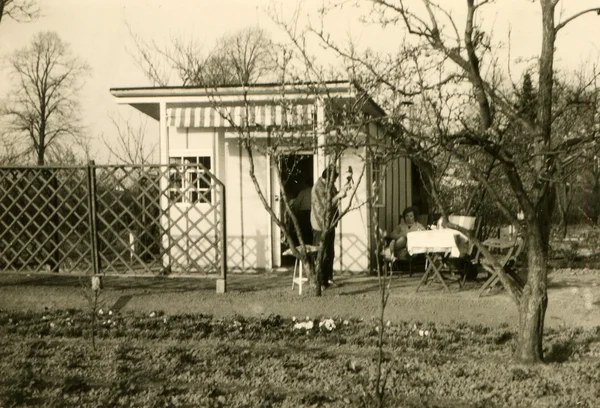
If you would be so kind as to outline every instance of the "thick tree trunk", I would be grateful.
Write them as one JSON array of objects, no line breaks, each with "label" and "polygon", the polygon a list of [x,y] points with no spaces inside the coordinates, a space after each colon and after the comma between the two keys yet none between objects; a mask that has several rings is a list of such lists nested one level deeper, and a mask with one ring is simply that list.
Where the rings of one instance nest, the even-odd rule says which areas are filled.
[{"label": "thick tree trunk", "polygon": [[542,345],[545,315],[548,301],[547,290],[547,252],[542,233],[539,228],[528,228],[528,278],[519,303],[519,328],[517,348],[515,357],[517,361],[525,363],[534,363],[543,361],[543,352]]},{"label": "thick tree trunk", "polygon": [[318,250],[314,266],[314,273],[315,295],[320,297],[322,294],[322,290],[321,283],[323,280],[323,273],[322,266],[324,254],[323,245],[319,243],[319,250]]}]

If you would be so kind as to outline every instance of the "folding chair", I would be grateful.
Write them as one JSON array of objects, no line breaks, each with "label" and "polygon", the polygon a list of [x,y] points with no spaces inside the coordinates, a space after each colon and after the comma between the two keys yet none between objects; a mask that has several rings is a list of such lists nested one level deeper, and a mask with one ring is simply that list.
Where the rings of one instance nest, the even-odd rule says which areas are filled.
[{"label": "folding chair", "polygon": [[407,270],[403,268],[395,269],[395,266],[402,265],[407,265],[409,277],[411,277],[414,272],[419,272],[419,269],[425,270],[425,256],[421,254],[411,256],[407,254],[407,258],[397,258],[390,248],[393,239],[385,238],[385,247],[379,256],[384,269],[385,273],[402,272]]},{"label": "folding chair", "polygon": [[[408,272],[410,278],[415,272],[419,272],[421,269],[425,270],[425,259],[422,254],[411,256],[405,259],[403,258],[396,258],[387,247],[382,253],[381,256],[381,260],[384,267],[384,271],[387,273],[400,272]],[[394,268],[400,265],[407,265],[407,270],[403,268]]]},{"label": "folding chair", "polygon": [[[479,227],[478,217],[472,216],[450,215],[448,218],[449,222],[465,229],[470,233],[477,234]],[[462,270],[459,272],[462,274],[460,283],[461,287],[465,284],[468,275],[467,271],[468,267],[472,265],[474,259],[473,255],[474,245],[470,239],[466,244],[467,246],[462,257],[458,258],[463,264]]]},{"label": "folding chair", "polygon": [[484,241],[483,244],[491,254],[493,260],[485,257],[480,252],[477,257],[480,265],[488,272],[489,277],[481,288],[478,296],[481,297],[483,293],[486,289],[490,290],[497,285],[500,281],[498,274],[494,269],[492,265],[494,260],[499,263],[506,272],[514,275],[516,262],[518,257],[522,251],[524,246],[524,239],[520,236],[516,236],[512,239],[500,239],[494,238]]}]

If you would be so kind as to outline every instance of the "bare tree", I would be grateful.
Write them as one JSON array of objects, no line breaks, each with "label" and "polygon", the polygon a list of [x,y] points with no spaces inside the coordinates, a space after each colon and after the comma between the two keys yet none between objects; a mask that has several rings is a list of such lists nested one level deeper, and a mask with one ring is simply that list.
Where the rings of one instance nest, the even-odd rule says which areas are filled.
[{"label": "bare tree", "polygon": [[[556,75],[555,91],[553,113],[553,131],[556,137],[564,140],[577,138],[583,135],[592,135],[599,130],[600,106],[599,102],[600,90],[598,86],[599,75],[594,68],[591,73],[583,71],[575,73],[568,78]],[[562,237],[566,236],[568,226],[572,219],[582,219],[593,220],[594,207],[597,207],[598,199],[585,193],[586,190],[593,190],[597,180],[596,173],[597,163],[596,158],[600,152],[600,145],[596,144],[583,149],[576,146],[563,152],[564,160],[557,163],[557,177],[558,181],[556,185],[558,225],[561,229]]]},{"label": "bare tree", "polygon": [[19,154],[14,141],[9,138],[4,137],[4,135],[0,135],[0,150],[2,150],[2,154],[0,156],[0,165],[6,165],[13,164],[17,163],[19,158]]},{"label": "bare tree", "polygon": [[[222,37],[219,41],[213,53],[217,56],[222,56],[217,64],[222,72],[226,73],[231,78],[233,83],[245,85],[258,82],[270,76],[276,71],[275,58],[275,45],[264,31],[258,28],[247,28],[238,32]],[[212,80],[207,83],[218,83],[216,80]]]},{"label": "bare tree", "polygon": [[105,135],[102,135],[103,143],[114,158],[120,162],[128,164],[148,164],[153,162],[157,145],[157,143],[149,143],[146,139],[147,134],[146,130],[147,126],[147,122],[144,118],[139,124],[133,124],[131,120],[121,116],[109,115],[110,120],[113,125],[116,132],[116,140],[111,142]]},{"label": "bare tree", "polygon": [[193,40],[174,39],[167,47],[158,45],[155,40],[144,40],[130,30],[130,35],[135,43],[135,50],[131,53],[136,63],[153,85],[166,86],[171,82],[171,73],[175,73],[181,86],[203,86],[210,87],[218,85],[247,85],[268,78],[276,69],[276,46],[262,29],[256,28],[247,28],[234,33],[226,35],[217,40],[217,44],[207,52],[203,52],[201,46]]},{"label": "bare tree", "polygon": [[[411,126],[420,131],[412,133],[413,138],[407,138],[407,147],[416,157],[429,158],[424,152],[424,147],[429,148],[428,153],[442,151],[470,167],[470,177],[483,186],[506,219],[521,229],[528,245],[528,277],[526,283],[506,273],[497,264],[497,271],[502,282],[514,299],[520,316],[516,358],[523,362],[537,362],[543,360],[542,339],[547,301],[548,250],[551,220],[556,201],[556,187],[560,177],[558,169],[569,162],[569,153],[597,143],[597,132],[558,139],[553,131],[555,117],[553,113],[555,40],[560,30],[580,16],[592,12],[599,12],[600,8],[585,10],[557,23],[554,18],[558,0],[540,0],[542,31],[541,51],[537,71],[537,111],[534,120],[515,109],[501,89],[493,68],[482,56],[491,49],[489,37],[477,23],[476,14],[488,1],[467,0],[464,4],[466,15],[465,24],[461,31],[449,10],[429,0],[413,1],[373,0],[378,22],[385,24],[394,22],[403,26],[409,35],[417,38],[420,47],[438,58],[445,72],[460,75],[470,87],[466,108],[477,113],[477,123],[458,116],[446,121],[457,110],[448,108],[447,101],[430,89],[431,78],[426,75],[422,61],[414,60],[422,100],[431,114],[427,128]],[[488,181],[483,168],[492,166],[500,172],[510,191],[510,197],[500,196],[495,186]],[[513,199],[525,216],[524,225],[520,224],[509,199]],[[506,131],[509,124],[518,124],[521,130],[519,136]],[[452,87],[446,92],[460,94],[460,87]],[[473,160],[474,154],[482,160]],[[363,66],[368,67],[369,63],[364,61]]]},{"label": "bare tree", "polygon": [[40,11],[36,0],[0,0],[0,23],[5,16],[16,21],[31,21],[39,17]]},{"label": "bare tree", "polygon": [[[0,0],[0,22],[5,17],[21,22],[22,21],[27,22],[36,19],[39,15],[39,10],[36,0]],[[3,131],[0,135],[0,164],[13,164],[18,161],[20,154],[18,141],[13,139]],[[3,112],[3,107],[0,107],[0,112]],[[5,128],[4,123],[1,123],[2,128]]]},{"label": "bare tree", "polygon": [[[565,168],[573,164],[573,158],[596,145],[599,137],[597,130],[581,134],[561,134],[556,122],[554,62],[556,36],[567,25],[583,15],[600,13],[600,7],[583,10],[559,22],[555,22],[555,12],[560,0],[540,0],[542,23],[542,39],[540,57],[536,66],[537,92],[533,116],[530,109],[518,109],[510,95],[517,85],[507,83],[494,55],[491,37],[481,26],[480,10],[489,0],[467,0],[463,5],[466,18],[461,28],[448,6],[428,0],[367,0],[373,7],[368,19],[384,26],[403,27],[410,42],[399,39],[400,51],[394,54],[380,55],[369,50],[359,54],[353,44],[341,47],[326,30],[325,17],[337,12],[337,5],[323,8],[320,24],[310,25],[310,29],[324,45],[345,59],[353,74],[367,80],[387,103],[390,119],[405,130],[402,142],[414,163],[418,164],[433,197],[445,216],[449,209],[438,188],[446,170],[456,169],[455,163],[461,163],[464,177],[489,196],[502,216],[522,232],[528,245],[528,277],[525,283],[516,275],[508,274],[497,264],[496,271],[518,307],[520,318],[516,359],[525,362],[537,362],[543,360],[542,339],[547,300],[547,264],[551,222],[555,210],[557,186],[564,183]],[[405,98],[412,98],[416,107],[407,124],[399,108]],[[516,217],[520,209],[526,215],[523,224]],[[480,246],[480,250],[488,256],[486,249]]]},{"label": "bare tree", "polygon": [[83,84],[83,77],[88,71],[88,66],[73,54],[66,43],[54,32],[41,32],[36,35],[28,46],[13,53],[10,58],[10,70],[15,79],[14,89],[2,112],[8,122],[7,133],[14,139],[23,138],[27,139],[26,150],[34,153],[36,164],[45,165],[48,150],[65,142],[79,140],[83,138],[79,115],[78,92]]}]

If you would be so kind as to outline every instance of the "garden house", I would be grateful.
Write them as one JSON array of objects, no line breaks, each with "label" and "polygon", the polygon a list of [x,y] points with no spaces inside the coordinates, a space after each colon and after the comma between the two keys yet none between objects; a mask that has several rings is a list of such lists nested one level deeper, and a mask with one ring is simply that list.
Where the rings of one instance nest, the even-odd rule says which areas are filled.
[{"label": "garden house", "polygon": [[[250,86],[113,88],[110,93],[121,103],[131,106],[159,122],[159,162],[173,166],[182,163],[199,163],[225,185],[226,207],[227,268],[231,270],[268,269],[277,268],[291,261],[282,256],[286,246],[280,230],[264,206],[248,170],[253,167],[257,182],[267,203],[277,212],[281,211],[280,179],[286,194],[293,199],[302,180],[311,183],[319,177],[328,160],[326,149],[321,148],[329,137],[335,137],[329,125],[337,116],[342,116],[343,107],[360,106],[356,116],[362,123],[360,132],[364,140],[383,134],[383,128],[374,121],[362,121],[365,118],[381,118],[386,114],[360,87],[350,81],[315,84],[259,84]],[[372,265],[374,249],[372,219],[377,218],[380,228],[390,230],[397,224],[402,210],[407,206],[423,202],[418,173],[407,157],[399,157],[387,168],[384,185],[375,191],[372,186],[382,170],[362,146],[345,149],[340,163],[341,175],[351,166],[354,177],[363,176],[355,183],[356,194],[351,205],[357,207],[342,219],[337,228],[335,269],[346,271],[367,271]],[[169,199],[179,200],[181,206],[194,207],[199,217],[214,197],[203,194],[201,182],[191,196],[172,194]],[[250,137],[257,147],[251,157],[239,142],[241,137]],[[376,218],[371,215],[365,202],[377,193]],[[182,187],[180,179],[172,188]],[[276,173],[276,168],[281,168],[281,179]],[[197,245],[189,250],[203,250]],[[172,210],[169,216],[178,218]],[[385,137],[400,137],[392,134]]]}]

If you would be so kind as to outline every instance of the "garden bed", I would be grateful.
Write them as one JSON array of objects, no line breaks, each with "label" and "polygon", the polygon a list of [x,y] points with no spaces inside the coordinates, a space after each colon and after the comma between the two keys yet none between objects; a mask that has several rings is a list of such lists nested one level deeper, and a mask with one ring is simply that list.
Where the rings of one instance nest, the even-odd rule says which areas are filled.
[{"label": "garden bed", "polygon": [[[291,319],[273,315],[261,318],[234,316],[219,318],[208,315],[99,311],[96,315],[96,350],[92,346],[90,313],[75,309],[39,312],[0,311],[0,368],[3,374],[0,384],[0,406],[91,407],[198,407],[348,407],[371,406],[376,372],[378,321],[339,317],[316,319],[307,315]],[[600,390],[596,385],[600,369],[600,328],[547,330],[545,344],[548,364],[530,367],[511,364],[515,333],[511,328],[463,324],[437,325],[411,322],[385,324],[385,369],[389,372],[387,407],[515,407],[528,406],[559,407],[570,406],[593,407],[600,405]]]}]

